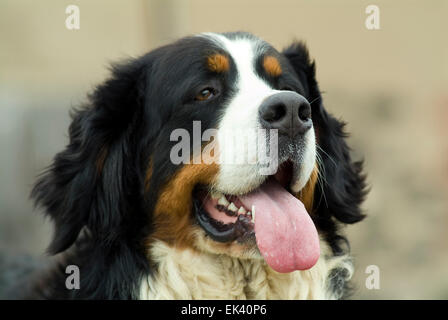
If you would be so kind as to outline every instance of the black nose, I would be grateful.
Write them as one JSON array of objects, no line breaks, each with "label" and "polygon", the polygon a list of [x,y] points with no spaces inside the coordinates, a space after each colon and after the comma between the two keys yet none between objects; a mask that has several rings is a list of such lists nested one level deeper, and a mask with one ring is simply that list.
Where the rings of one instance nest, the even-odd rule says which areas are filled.
[{"label": "black nose", "polygon": [[276,93],[264,100],[259,109],[259,115],[262,126],[267,129],[278,129],[279,134],[287,135],[292,138],[299,134],[304,134],[312,127],[311,112],[311,107],[307,100],[302,96],[292,91]]}]

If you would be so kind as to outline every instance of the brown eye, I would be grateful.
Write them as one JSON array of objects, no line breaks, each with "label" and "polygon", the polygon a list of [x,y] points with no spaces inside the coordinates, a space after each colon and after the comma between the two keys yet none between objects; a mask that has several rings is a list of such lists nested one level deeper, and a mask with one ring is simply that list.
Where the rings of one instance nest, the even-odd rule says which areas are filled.
[{"label": "brown eye", "polygon": [[201,91],[195,96],[195,100],[202,101],[208,100],[208,99],[212,98],[215,94],[215,90],[212,88],[206,88]]}]

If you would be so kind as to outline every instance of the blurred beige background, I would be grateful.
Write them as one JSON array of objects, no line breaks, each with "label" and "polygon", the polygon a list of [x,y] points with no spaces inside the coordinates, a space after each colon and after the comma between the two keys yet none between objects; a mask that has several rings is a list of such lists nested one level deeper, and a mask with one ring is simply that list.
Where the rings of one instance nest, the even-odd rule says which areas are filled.
[{"label": "blurred beige background", "polygon": [[[229,0],[223,1],[189,0],[96,0],[48,1],[0,0],[0,250],[43,254],[51,233],[51,227],[32,207],[28,195],[35,177],[67,142],[68,110],[82,103],[87,92],[107,76],[107,64],[129,56],[136,56],[185,35],[208,31],[218,32],[243,30],[252,32],[281,49],[294,39],[305,39],[317,64],[317,72],[327,109],[347,121],[354,158],[364,157],[372,190],[364,206],[368,218],[363,222],[346,228],[357,267],[355,278],[356,289],[353,299],[448,299],[448,293],[448,115],[448,84],[447,1],[363,1],[305,0],[301,1]],[[381,30],[367,30],[364,25],[366,17],[365,9],[371,3],[380,7]],[[80,30],[68,30],[65,26],[65,9],[70,3],[80,7]],[[381,270],[380,290],[367,290],[365,268],[376,264]]]}]

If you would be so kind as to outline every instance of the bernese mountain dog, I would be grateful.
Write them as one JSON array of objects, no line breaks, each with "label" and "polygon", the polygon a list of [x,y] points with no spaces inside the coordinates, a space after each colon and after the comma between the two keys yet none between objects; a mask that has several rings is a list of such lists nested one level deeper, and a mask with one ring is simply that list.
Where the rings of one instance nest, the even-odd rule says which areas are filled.
[{"label": "bernese mountain dog", "polygon": [[[205,33],[184,38],[156,49],[143,56],[113,66],[110,78],[93,90],[84,106],[73,111],[68,146],[55,156],[53,164],[39,178],[31,195],[55,224],[55,231],[48,252],[58,255],[54,266],[35,276],[35,281],[28,292],[28,297],[57,299],[337,299],[346,297],[353,268],[347,240],[340,232],[341,225],[359,222],[364,216],[360,207],[367,191],[361,162],[352,162],[343,124],[326,111],[315,76],[315,66],[304,43],[296,42],[280,52],[264,41],[249,33]],[[80,273],[80,287],[69,291],[66,286],[67,266],[78,266]],[[243,161],[230,161],[235,156],[242,156]]]}]

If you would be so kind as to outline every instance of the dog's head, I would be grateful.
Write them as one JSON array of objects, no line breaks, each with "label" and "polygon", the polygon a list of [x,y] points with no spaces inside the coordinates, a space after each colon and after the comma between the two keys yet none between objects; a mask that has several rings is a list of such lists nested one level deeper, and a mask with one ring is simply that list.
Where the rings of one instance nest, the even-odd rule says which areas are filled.
[{"label": "dog's head", "polygon": [[90,94],[88,106],[74,112],[70,132],[70,141],[66,149],[57,155],[52,166],[37,183],[32,194],[56,223],[55,235],[50,248],[53,253],[64,251],[74,243],[83,227],[101,250],[101,255],[110,254],[118,259],[125,254],[146,254],[153,241],[158,240],[179,248],[186,247],[245,258],[265,259],[274,269],[282,272],[310,268],[319,256],[319,234],[336,251],[340,249],[336,220],[345,223],[357,222],[363,218],[359,209],[364,193],[364,179],[361,173],[361,163],[351,162],[342,124],[325,111],[315,76],[315,68],[304,45],[297,42],[280,53],[264,41],[245,33],[203,34],[183,39],[113,68],[111,78]]}]

